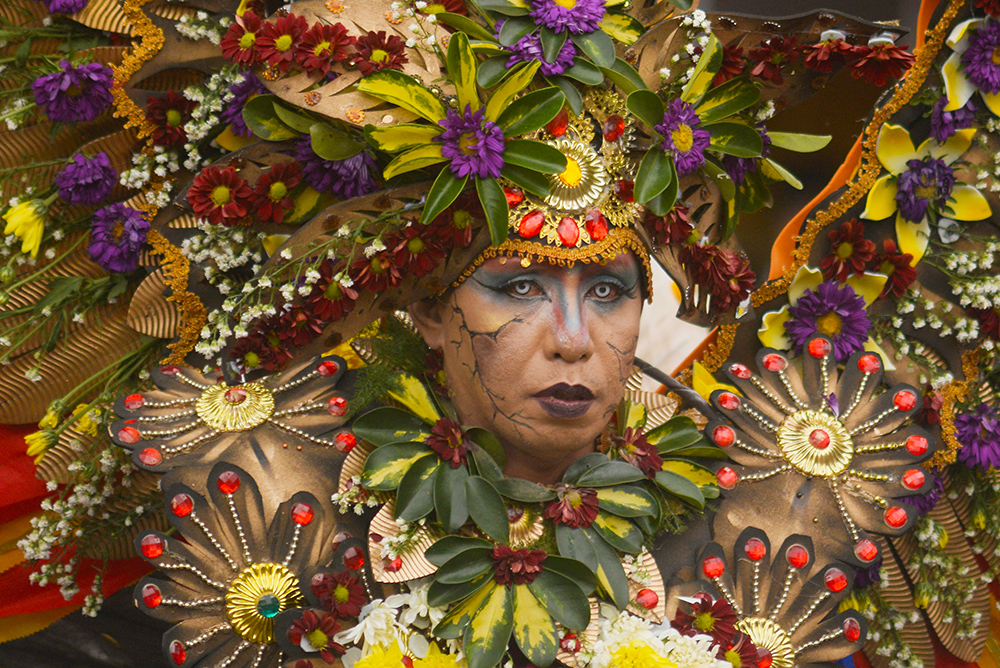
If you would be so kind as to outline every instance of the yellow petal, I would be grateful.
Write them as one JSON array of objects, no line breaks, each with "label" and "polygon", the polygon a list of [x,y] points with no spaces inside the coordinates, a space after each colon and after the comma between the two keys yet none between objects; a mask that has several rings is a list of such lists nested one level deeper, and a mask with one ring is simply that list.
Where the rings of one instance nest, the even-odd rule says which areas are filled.
[{"label": "yellow petal", "polygon": [[921,156],[929,155],[933,157],[942,159],[949,164],[961,157],[970,147],[976,131],[973,127],[958,131],[946,140],[944,144],[939,145],[933,138],[929,138],[922,143],[917,152]]},{"label": "yellow petal", "polygon": [[802,295],[807,290],[815,291],[823,281],[822,273],[817,269],[803,266],[797,272],[788,291],[789,304],[794,306]]},{"label": "yellow petal", "polygon": [[896,234],[899,248],[902,253],[909,253],[913,255],[911,266],[915,266],[922,257],[929,243],[930,227],[926,217],[919,223],[914,223],[906,220],[901,216],[896,217]]},{"label": "yellow petal", "polygon": [[263,239],[262,244],[269,257],[273,255],[277,250],[291,235],[274,234],[276,235],[269,235]]},{"label": "yellow petal", "polygon": [[894,371],[897,367],[892,363],[890,355],[877,343],[870,337],[865,343],[863,347],[865,351],[873,352],[881,356],[884,368],[888,371]]},{"label": "yellow petal", "polygon": [[959,54],[963,53],[969,44],[964,38],[970,30],[977,28],[979,24],[984,21],[981,19],[969,19],[956,25],[952,30],[947,40],[947,44]]},{"label": "yellow petal", "polygon": [[864,299],[866,306],[870,306],[880,294],[887,280],[887,276],[872,272],[865,272],[861,277],[851,275],[846,282],[854,291]]},{"label": "yellow petal", "polygon": [[738,395],[742,394],[734,387],[724,383],[718,382],[713,375],[704,368],[701,363],[696,361],[693,366],[693,388],[702,396],[706,399],[709,399],[711,393],[717,390],[726,390]]},{"label": "yellow petal", "polygon": [[963,221],[978,221],[990,217],[991,211],[988,201],[975,187],[967,185],[956,185],[947,206],[951,213],[950,217]]},{"label": "yellow petal", "polygon": [[784,324],[790,319],[790,315],[788,311],[789,307],[785,305],[780,310],[767,313],[763,316],[762,324],[758,331],[758,337],[762,344],[767,347],[783,350],[791,348],[791,343],[786,334]]},{"label": "yellow petal", "polygon": [[996,94],[991,94],[980,91],[983,100],[992,113],[996,116],[1000,116],[1000,93]]},{"label": "yellow petal", "polygon": [[865,210],[861,213],[861,218],[874,221],[886,219],[897,211],[896,197],[897,191],[897,178],[888,174],[877,180],[869,191],[867,196]]},{"label": "yellow petal", "polygon": [[876,147],[876,155],[883,166],[892,173],[898,175],[906,169],[906,163],[917,156],[913,143],[908,131],[901,126],[888,123],[884,123],[880,131]]},{"label": "yellow petal", "polygon": [[232,152],[245,147],[258,140],[253,136],[247,138],[232,132],[232,126],[228,126],[224,131],[217,136],[215,140],[217,144],[228,151]]},{"label": "yellow petal", "polygon": [[940,69],[945,83],[945,93],[948,101],[945,107],[945,111],[954,111],[964,106],[976,91],[976,87],[967,78],[962,70],[959,53],[953,53]]}]

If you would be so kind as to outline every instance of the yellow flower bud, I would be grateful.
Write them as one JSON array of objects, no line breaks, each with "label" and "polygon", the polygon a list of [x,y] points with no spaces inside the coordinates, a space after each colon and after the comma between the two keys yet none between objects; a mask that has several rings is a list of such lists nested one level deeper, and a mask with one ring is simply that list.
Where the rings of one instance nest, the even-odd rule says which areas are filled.
[{"label": "yellow flower bud", "polygon": [[74,427],[77,431],[94,436],[98,435],[98,425],[96,421],[92,419],[88,411],[88,406],[85,404],[79,404],[73,411],[73,416],[76,420]]},{"label": "yellow flower bud", "polygon": [[21,253],[30,253],[31,257],[37,257],[44,229],[44,216],[47,212],[47,208],[41,200],[29,200],[10,208],[2,217],[6,223],[4,231],[5,235],[13,234],[22,240]]},{"label": "yellow flower bud", "polygon": [[47,430],[40,430],[40,431],[30,434],[25,437],[25,441],[28,447],[26,453],[28,456],[39,456],[44,455],[45,451],[54,443],[55,439],[53,433]]},{"label": "yellow flower bud", "polygon": [[945,549],[949,541],[949,537],[948,533],[946,529],[942,528],[941,535],[939,539],[938,544],[939,549]]},{"label": "yellow flower bud", "polygon": [[986,518],[984,513],[980,510],[976,510],[973,514],[972,519],[972,525],[978,529],[984,529],[986,525]]},{"label": "yellow flower bud", "polygon": [[37,426],[41,429],[53,429],[59,425],[59,413],[51,409],[49,409]]}]

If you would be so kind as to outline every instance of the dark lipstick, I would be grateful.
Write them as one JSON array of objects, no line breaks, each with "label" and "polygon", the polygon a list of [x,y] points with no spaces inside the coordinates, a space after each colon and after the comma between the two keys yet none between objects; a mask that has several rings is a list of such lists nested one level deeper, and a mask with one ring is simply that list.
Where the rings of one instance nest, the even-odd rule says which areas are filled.
[{"label": "dark lipstick", "polygon": [[594,400],[594,395],[588,388],[582,385],[570,385],[566,383],[558,383],[534,395],[540,406],[552,417],[562,419],[572,419],[582,416],[588,411]]}]

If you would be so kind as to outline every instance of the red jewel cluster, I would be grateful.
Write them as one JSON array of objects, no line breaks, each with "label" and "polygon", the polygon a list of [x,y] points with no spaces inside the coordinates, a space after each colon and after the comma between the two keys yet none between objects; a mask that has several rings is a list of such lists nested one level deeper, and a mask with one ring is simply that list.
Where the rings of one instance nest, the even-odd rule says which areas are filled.
[{"label": "red jewel cluster", "polygon": [[[539,209],[533,209],[522,216],[518,224],[517,232],[522,238],[529,239],[535,238],[541,233],[545,220],[545,213]],[[597,242],[603,240],[607,235],[609,230],[608,221],[601,211],[595,208],[588,211],[584,216],[584,226],[592,241]],[[557,226],[557,235],[562,245],[568,247],[574,247],[580,240],[580,231],[577,219],[571,216],[563,216]],[[524,200],[524,193],[519,188],[504,188],[509,208],[516,206]]]},{"label": "red jewel cluster", "polygon": [[227,227],[253,224],[255,219],[262,223],[281,223],[286,215],[294,206],[292,191],[301,183],[302,173],[298,163],[278,163],[259,177],[253,188],[238,174],[235,166],[211,166],[204,169],[194,180],[187,194],[187,200],[196,214],[214,225],[223,225]]},{"label": "red jewel cluster", "polygon": [[831,249],[830,253],[819,263],[825,280],[836,280],[843,283],[851,276],[861,277],[868,269],[889,276],[880,297],[892,296],[897,298],[903,295],[916,278],[916,269],[912,266],[913,258],[912,254],[899,252],[896,242],[890,239],[884,239],[882,253],[878,252],[875,243],[864,237],[864,225],[856,217],[843,223],[838,229],[828,232]]},{"label": "red jewel cluster", "polygon": [[197,108],[199,103],[186,98],[171,89],[162,97],[147,97],[146,121],[153,126],[151,138],[155,145],[167,147],[181,146],[187,142],[186,123],[191,120],[193,111]]},{"label": "red jewel cluster", "polygon": [[492,552],[494,572],[494,580],[501,585],[514,585],[531,584],[542,570],[542,564],[547,557],[545,551],[523,549],[515,550],[505,545],[496,545]]}]

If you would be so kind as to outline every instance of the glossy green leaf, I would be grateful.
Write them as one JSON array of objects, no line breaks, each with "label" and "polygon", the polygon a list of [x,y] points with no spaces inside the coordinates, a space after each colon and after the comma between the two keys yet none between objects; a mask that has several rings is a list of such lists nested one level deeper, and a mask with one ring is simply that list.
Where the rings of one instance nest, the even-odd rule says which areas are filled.
[{"label": "glossy green leaf", "polygon": [[573,43],[582,51],[598,66],[611,68],[615,63],[616,56],[614,44],[610,36],[602,30],[598,30],[592,33],[584,34],[575,34],[571,36]]},{"label": "glossy green leaf", "polygon": [[696,108],[701,123],[706,124],[724,119],[737,113],[757,103],[761,97],[760,88],[745,78],[739,77],[730,80],[708,91]]},{"label": "glossy green leaf", "polygon": [[411,374],[400,372],[394,376],[392,385],[387,392],[389,396],[430,425],[435,424],[441,416],[441,412],[438,407],[435,398],[425,383]]},{"label": "glossy green leaf", "polygon": [[645,478],[644,474],[636,467],[623,461],[607,460],[605,457],[605,462],[582,475],[574,484],[583,487],[603,487],[640,481]]},{"label": "glossy green leaf", "polygon": [[684,477],[700,487],[713,486],[717,485],[717,479],[715,473],[704,466],[688,460],[671,458],[664,458],[663,470],[675,473]]},{"label": "glossy green leaf", "polygon": [[274,105],[274,112],[284,124],[301,133],[309,133],[311,128],[316,122],[315,118],[290,110],[275,100]]},{"label": "glossy green leaf", "polygon": [[820,135],[780,132],[768,132],[768,136],[771,140],[772,146],[795,152],[805,153],[818,151],[826,147],[833,138],[829,135]]},{"label": "glossy green leaf", "polygon": [[521,139],[514,139],[506,142],[503,156],[505,161],[513,165],[539,172],[550,174],[559,174],[566,169],[567,163],[565,155],[554,147],[538,141]]},{"label": "glossy green leaf", "polygon": [[539,503],[549,501],[556,498],[555,492],[545,487],[520,478],[505,478],[494,483],[494,486],[501,495],[512,500],[524,503]]},{"label": "glossy green leaf", "polygon": [[[506,587],[499,586],[492,577],[487,577],[483,585],[477,590],[465,601],[451,609],[433,629],[433,636],[444,639],[453,639],[462,637],[471,619],[481,608],[486,600],[498,589],[506,591]],[[435,594],[435,600],[448,597],[438,593],[439,589]],[[430,602],[431,589],[428,593],[428,602]],[[471,583],[466,583],[466,586],[471,586]]]},{"label": "glossy green leaf", "polygon": [[551,554],[546,557],[543,571],[554,572],[566,578],[582,591],[584,595],[589,595],[597,586],[596,576],[586,565],[577,560],[557,555]]},{"label": "glossy green leaf", "polygon": [[497,122],[507,137],[515,137],[524,135],[543,127],[557,115],[565,104],[565,96],[558,87],[554,86],[528,93],[512,102],[500,115]]},{"label": "glossy green leaf", "polygon": [[493,668],[499,664],[507,648],[513,628],[513,608],[511,590],[504,586],[498,586],[490,591],[480,608],[472,618],[463,635],[463,644],[469,668]]},{"label": "glossy green leaf", "polygon": [[710,148],[722,153],[739,157],[759,157],[763,148],[763,143],[760,135],[756,129],[743,123],[729,122],[719,122],[703,126],[711,135]]},{"label": "glossy green leaf", "polygon": [[555,63],[559,54],[563,47],[568,36],[566,31],[557,33],[546,27],[542,27],[540,31],[540,42],[542,47],[544,60],[548,63]]},{"label": "glossy green leaf", "polygon": [[740,203],[739,211],[751,213],[772,205],[773,201],[768,185],[764,177],[765,171],[769,171],[768,166],[762,162],[759,169],[747,173],[744,180],[738,191],[740,195],[738,199]]},{"label": "glossy green leaf", "polygon": [[510,46],[514,44],[530,32],[534,30],[536,26],[532,20],[528,18],[513,18],[505,21],[501,27],[499,33],[499,43],[505,46]]},{"label": "glossy green leaf", "polygon": [[599,511],[596,519],[591,528],[595,530],[613,547],[626,553],[637,554],[642,551],[642,533],[628,520],[603,511]]},{"label": "glossy green leaf", "polygon": [[706,440],[704,445],[699,445],[687,447],[672,451],[668,454],[679,457],[692,458],[728,459],[728,456],[724,450],[716,446],[709,444]]},{"label": "glossy green leaf", "polygon": [[720,189],[720,193],[723,199],[728,201],[733,199],[736,191],[736,187],[732,179],[724,169],[713,159],[706,157],[706,161],[702,168],[707,175],[713,180]]},{"label": "glossy green leaf", "polygon": [[468,36],[462,32],[457,32],[452,35],[448,43],[446,58],[447,68],[449,79],[455,87],[460,110],[465,110],[468,105],[473,111],[477,111],[480,107],[480,103],[476,81],[477,60],[469,44]]},{"label": "glossy green leaf", "polygon": [[644,156],[640,164],[634,184],[634,197],[636,202],[644,204],[667,188],[673,177],[673,166],[672,159],[664,151],[657,148],[651,148]]},{"label": "glossy green leaf", "polygon": [[642,23],[627,14],[609,12],[605,14],[600,26],[601,29],[614,39],[627,46],[632,45],[646,31]]},{"label": "glossy green leaf", "polygon": [[566,97],[567,103],[575,115],[580,115],[583,110],[583,99],[581,94],[577,87],[568,79],[562,76],[550,76],[545,78],[548,83],[558,86],[563,92]]},{"label": "glossy green leaf", "polygon": [[681,99],[696,106],[711,87],[712,82],[722,63],[723,53],[723,47],[713,33],[710,33],[708,43],[705,47],[692,75],[682,92]]},{"label": "glossy green leaf", "polygon": [[725,206],[725,214],[721,231],[721,237],[722,241],[729,239],[734,233],[739,220],[740,214],[743,209],[743,186],[736,190],[736,196],[731,200],[724,202]]},{"label": "glossy green leaf", "polygon": [[299,224],[309,220],[333,202],[332,197],[326,192],[320,193],[309,186],[300,186],[293,195],[294,204],[292,209],[286,213],[283,223],[287,225]]},{"label": "glossy green leaf", "polygon": [[509,0],[476,0],[476,3],[482,10],[499,13],[505,16],[522,16],[528,14],[529,9],[524,3],[518,2],[512,2]]},{"label": "glossy green leaf", "polygon": [[676,168],[671,160],[670,166],[672,177],[670,182],[665,189],[650,200],[646,205],[654,215],[661,216],[667,215],[677,202],[679,187],[679,179],[676,174]]},{"label": "glossy green leaf", "polygon": [[518,646],[527,659],[536,666],[547,666],[553,662],[558,648],[559,637],[551,617],[545,606],[540,603],[529,586],[521,585],[512,587],[514,616],[514,636]]},{"label": "glossy green leaf", "polygon": [[492,245],[498,246],[507,240],[509,207],[505,195],[497,180],[490,178],[483,179],[476,177],[475,182],[478,197],[486,216],[490,232]]},{"label": "glossy green leaf", "polygon": [[662,124],[665,112],[663,102],[657,94],[647,89],[640,89],[629,94],[626,100],[626,106],[628,110],[645,123],[651,131],[657,125]]},{"label": "glossy green leaf", "polygon": [[577,58],[574,62],[573,66],[564,71],[563,75],[587,85],[600,85],[604,80],[604,74],[601,68],[586,60]]},{"label": "glossy green leaf", "polygon": [[433,493],[435,474],[440,464],[440,460],[436,457],[424,457],[413,463],[400,482],[397,492],[394,507],[395,517],[409,522],[414,522],[428,515],[433,508]]},{"label": "glossy green leaf", "polygon": [[477,55],[484,55],[490,57],[504,55],[505,59],[509,59],[509,55],[502,46],[497,43],[492,41],[488,42],[480,40],[471,40],[470,46]]},{"label": "glossy green leaf", "polygon": [[386,445],[392,443],[406,443],[422,441],[430,434],[429,427],[426,423],[410,413],[393,407],[380,407],[365,413],[357,418],[352,426],[352,430],[356,436],[377,446]]},{"label": "glossy green leaf", "polygon": [[681,415],[672,418],[661,425],[646,433],[646,438],[649,443],[657,447],[661,453],[697,444],[705,438],[691,418]]},{"label": "glossy green leaf", "polygon": [[682,500],[692,504],[699,508],[703,508],[705,499],[703,494],[697,485],[686,478],[670,471],[660,471],[655,475],[655,480],[660,487]]},{"label": "glossy green leaf", "polygon": [[[435,581],[429,586],[427,596],[429,605],[433,607],[444,607],[472,596],[482,589],[489,581],[493,581],[492,574],[488,573],[476,579],[452,585],[446,585]],[[454,637],[459,637],[457,633]]]},{"label": "glossy green leaf", "polygon": [[648,412],[644,404],[636,401],[623,400],[618,407],[619,423],[619,433],[624,435],[624,430],[629,427],[636,429],[644,428],[647,420]]},{"label": "glossy green leaf", "polygon": [[258,95],[247,102],[242,112],[243,121],[255,136],[267,141],[282,141],[299,138],[299,133],[295,131],[282,122],[275,112],[274,103],[277,98],[272,95]]},{"label": "glossy green leaf", "polygon": [[476,427],[471,427],[465,430],[466,436],[482,449],[491,459],[493,463],[493,467],[498,467],[502,468],[506,462],[506,458],[502,447],[499,441],[493,434],[486,430]]},{"label": "glossy green leaf", "polygon": [[622,485],[597,489],[598,506],[602,509],[619,516],[624,517],[651,516],[657,513],[657,502],[650,494],[640,487],[635,485]]},{"label": "glossy green leaf", "polygon": [[504,167],[501,171],[501,176],[509,180],[522,189],[538,197],[544,198],[550,195],[550,186],[547,178],[543,175],[537,172],[506,163]]},{"label": "glossy green leaf", "polygon": [[638,90],[645,89],[645,84],[641,77],[633,67],[620,58],[617,58],[611,68],[601,68],[604,75],[627,95]]},{"label": "glossy green leaf", "polygon": [[408,150],[395,157],[383,170],[383,176],[387,180],[408,172],[441,163],[447,161],[442,153],[440,144],[433,143]]},{"label": "glossy green leaf", "polygon": [[690,9],[693,3],[693,0],[671,0],[669,4],[673,5],[673,6],[682,11]]},{"label": "glossy green leaf", "polygon": [[[586,594],[573,579],[549,568],[549,561],[554,557],[550,556],[545,561],[543,570],[528,587],[531,591],[545,607],[551,617],[568,629],[581,632],[589,626],[591,615],[590,604]],[[596,582],[594,576],[590,573],[590,578]]]},{"label": "glossy green leaf", "polygon": [[483,26],[462,15],[449,12],[437,12],[435,15],[438,21],[455,29],[464,33],[470,37],[487,41],[492,41],[495,39],[493,34]]},{"label": "glossy green leaf", "polygon": [[467,550],[457,555],[441,566],[436,572],[434,577],[435,581],[444,584],[458,584],[474,580],[492,570],[493,565],[491,548],[477,548],[475,549]]},{"label": "glossy green leaf", "polygon": [[467,521],[469,516],[465,482],[469,476],[467,471],[464,467],[452,468],[449,463],[439,467],[434,486],[434,507],[437,518],[447,531],[455,531]]},{"label": "glossy green leaf", "polygon": [[445,167],[440,173],[429,190],[421,217],[421,222],[428,225],[455,200],[465,187],[468,177],[459,178],[453,175],[449,167]]},{"label": "glossy green leaf", "polygon": [[488,536],[497,542],[506,544],[509,540],[509,522],[506,507],[500,495],[490,482],[480,476],[470,476],[465,483],[467,499],[470,501],[468,506],[469,514],[475,524]]},{"label": "glossy green leaf", "polygon": [[506,64],[509,59],[509,55],[501,55],[491,57],[481,63],[477,70],[477,83],[484,89],[491,88],[499,83],[507,73],[507,69]]},{"label": "glossy green leaf", "polygon": [[366,489],[384,491],[395,489],[411,466],[421,458],[434,456],[424,443],[399,443],[383,446],[375,449],[367,458],[361,478],[362,484]]},{"label": "glossy green leaf", "polygon": [[446,109],[436,94],[413,78],[396,70],[384,69],[361,79],[357,85],[359,91],[399,106],[435,124],[446,116]]},{"label": "glossy green leaf", "polygon": [[569,466],[563,476],[563,482],[576,485],[583,475],[595,468],[602,466],[609,461],[607,456],[598,452],[594,452],[574,460]]},{"label": "glossy green leaf", "polygon": [[595,570],[600,588],[615,604],[620,609],[624,609],[629,600],[628,582],[618,553],[592,528],[584,530],[587,539],[592,543],[598,560],[598,564]]},{"label": "glossy green leaf", "polygon": [[381,150],[392,153],[408,149],[425,146],[431,144],[434,138],[440,135],[441,131],[440,126],[411,123],[405,123],[384,127],[378,127],[371,125],[366,126],[365,135],[370,144]]},{"label": "glossy green leaf", "polygon": [[560,555],[580,562],[591,571],[596,572],[599,564],[597,553],[591,540],[587,535],[584,529],[578,528],[571,528],[564,524],[556,524],[555,529],[556,539]]},{"label": "glossy green leaf", "polygon": [[762,175],[775,180],[784,181],[797,190],[802,190],[803,186],[802,182],[783,166],[769,158],[766,158],[761,161],[760,167]]},{"label": "glossy green leaf", "polygon": [[470,447],[470,459],[468,460],[471,474],[480,476],[491,482],[495,482],[503,479],[502,469],[498,466],[493,458],[481,448],[474,446]]},{"label": "glossy green leaf", "polygon": [[423,555],[430,563],[440,567],[456,555],[468,550],[473,550],[481,548],[487,548],[492,549],[492,544],[484,539],[458,536],[446,536],[436,541]]},{"label": "glossy green leaf", "polygon": [[502,112],[508,107],[515,97],[531,83],[540,65],[540,61],[533,61],[513,70],[511,74],[494,90],[489,99],[484,116],[486,120],[495,122]]}]

